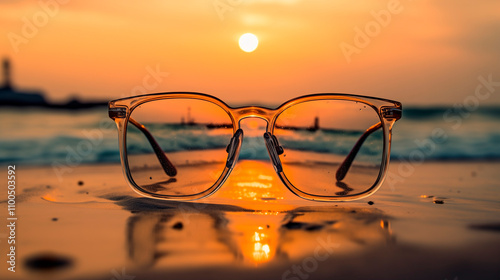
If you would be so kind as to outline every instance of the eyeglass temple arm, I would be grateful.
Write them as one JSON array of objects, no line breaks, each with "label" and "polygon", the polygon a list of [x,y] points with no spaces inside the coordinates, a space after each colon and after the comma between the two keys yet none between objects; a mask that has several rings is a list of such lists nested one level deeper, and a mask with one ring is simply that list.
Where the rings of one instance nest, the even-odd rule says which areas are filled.
[{"label": "eyeglass temple arm", "polygon": [[342,181],[345,177],[351,166],[356,156],[364,142],[368,137],[371,134],[382,127],[382,123],[380,122],[376,124],[367,129],[361,136],[351,150],[343,162],[339,167],[336,172],[336,178],[338,182]]},{"label": "eyeglass temple arm", "polygon": [[176,176],[177,172],[177,171],[175,167],[172,162],[168,159],[164,152],[157,142],[153,136],[146,127],[138,122],[134,119],[130,117],[129,122],[133,124],[136,127],[144,134],[151,145],[164,171],[167,175],[171,177]]}]

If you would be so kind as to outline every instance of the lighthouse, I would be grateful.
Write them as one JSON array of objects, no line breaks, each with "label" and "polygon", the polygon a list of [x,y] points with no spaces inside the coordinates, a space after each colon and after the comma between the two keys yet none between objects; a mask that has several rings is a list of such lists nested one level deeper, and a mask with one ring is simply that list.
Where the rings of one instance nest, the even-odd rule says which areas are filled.
[{"label": "lighthouse", "polygon": [[3,83],[1,87],[2,89],[7,90],[12,89],[11,82],[11,77],[10,62],[8,59],[4,58],[2,63],[3,75]]},{"label": "lighthouse", "polygon": [[12,83],[11,70],[11,64],[8,58],[4,58],[2,62],[3,78],[2,84],[0,86],[0,106],[46,106],[47,104],[42,92],[37,91],[33,91],[19,90],[13,87]]}]

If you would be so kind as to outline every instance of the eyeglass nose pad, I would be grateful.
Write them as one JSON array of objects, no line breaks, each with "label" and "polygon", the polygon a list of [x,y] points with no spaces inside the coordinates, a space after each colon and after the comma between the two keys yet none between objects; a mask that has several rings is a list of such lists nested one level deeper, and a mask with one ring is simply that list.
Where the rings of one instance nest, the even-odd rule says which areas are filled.
[{"label": "eyeglass nose pad", "polygon": [[234,167],[237,161],[241,147],[242,142],[243,138],[243,131],[242,129],[238,129],[234,134],[230,141],[229,145],[227,146],[226,150],[228,154],[228,158],[226,163],[226,167],[231,169],[231,171]]},{"label": "eyeglass nose pad", "polygon": [[283,172],[281,162],[279,158],[279,155],[283,154],[284,150],[283,149],[279,144],[278,140],[275,136],[268,132],[266,132],[265,134],[264,132],[264,137],[267,149],[275,170],[278,173]]}]

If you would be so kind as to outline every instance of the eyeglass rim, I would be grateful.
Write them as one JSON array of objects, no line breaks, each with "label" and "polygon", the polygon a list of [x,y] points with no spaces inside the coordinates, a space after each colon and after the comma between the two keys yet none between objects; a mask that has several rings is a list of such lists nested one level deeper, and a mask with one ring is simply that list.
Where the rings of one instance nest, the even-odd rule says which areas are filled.
[{"label": "eyeglass rim", "polygon": [[[236,109],[247,106],[231,107],[222,100],[212,95],[198,92],[176,91],[172,92],[168,92],[152,93],[115,99],[108,102],[108,108],[119,106],[125,106],[131,109],[145,102],[151,101],[158,98],[163,97],[174,96],[185,97],[210,101],[214,101],[230,109]],[[378,102],[385,102],[400,108],[403,107],[401,103],[397,101],[389,99],[370,96],[356,94],[338,93],[329,93],[326,92],[322,93],[316,93],[299,96],[288,100],[282,103],[273,110],[277,110],[303,100],[312,100],[317,97],[336,97],[357,98],[365,101]],[[271,109],[273,108],[263,107],[262,108]],[[261,106],[253,106],[257,108]],[[133,103],[141,101],[139,103]]]},{"label": "eyeglass rim", "polygon": [[[268,113],[266,118],[267,124],[266,131],[272,134],[278,117],[285,110],[295,105],[308,101],[329,99],[334,100],[344,100],[361,102],[373,108],[381,120],[384,137],[384,148],[382,154],[382,160],[378,177],[374,184],[363,192],[351,195],[337,196],[326,196],[310,194],[302,191],[291,183],[283,172],[277,172],[278,177],[291,192],[304,199],[318,201],[350,201],[359,199],[369,196],[377,191],[381,186],[386,176],[389,163],[392,132],[392,125],[401,117],[402,103],[388,99],[354,94],[336,93],[319,93],[300,96],[289,100],[274,109],[257,106],[249,106],[231,107],[218,98],[207,94],[195,92],[166,92],[162,93],[155,93],[117,99],[110,101],[108,107],[109,115],[117,124],[119,136],[120,156],[124,174],[131,188],[141,195],[152,198],[165,200],[186,201],[195,200],[210,196],[222,186],[229,176],[234,166],[230,168],[225,167],[217,181],[210,187],[203,191],[196,194],[184,195],[169,195],[153,193],[142,188],[134,182],[129,166],[126,145],[126,138],[127,124],[132,113],[138,105],[157,100],[185,98],[208,101],[222,108],[230,117],[233,127],[233,134],[239,129],[239,121],[247,117],[240,114],[242,110],[250,108]],[[385,116],[382,112],[384,108],[395,109],[399,111],[399,116]],[[256,117],[262,117],[257,113]]]}]

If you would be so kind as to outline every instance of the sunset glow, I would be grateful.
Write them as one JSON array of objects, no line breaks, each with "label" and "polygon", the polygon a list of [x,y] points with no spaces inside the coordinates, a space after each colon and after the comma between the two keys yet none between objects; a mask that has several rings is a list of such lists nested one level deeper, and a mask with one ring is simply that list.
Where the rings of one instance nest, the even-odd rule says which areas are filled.
[{"label": "sunset glow", "polygon": [[241,36],[239,40],[239,45],[242,50],[246,52],[253,52],[257,47],[259,42],[257,36],[251,33],[246,33]]},{"label": "sunset glow", "polygon": [[[24,88],[43,88],[49,100],[65,100],[74,95],[87,99],[111,99],[144,93],[174,91],[196,91],[215,95],[233,105],[258,101],[275,104],[303,94],[318,92],[343,92],[379,96],[400,101],[404,104],[453,104],[474,93],[478,75],[492,75],[494,82],[500,74],[497,64],[500,46],[495,32],[499,27],[500,2],[490,1],[476,5],[453,1],[277,1],[217,1],[225,4],[216,10],[210,1],[150,1],[146,4],[129,3],[121,1],[64,1],[49,10],[38,1],[5,1],[1,2],[0,31],[5,37],[0,42],[1,56],[11,58],[14,85]],[[242,34],[249,31],[258,36],[258,49],[256,40],[246,41],[241,49],[237,45]],[[500,103],[500,95],[492,95],[488,102]],[[242,50],[255,50],[247,53]]]}]

